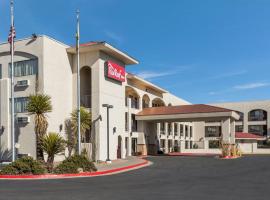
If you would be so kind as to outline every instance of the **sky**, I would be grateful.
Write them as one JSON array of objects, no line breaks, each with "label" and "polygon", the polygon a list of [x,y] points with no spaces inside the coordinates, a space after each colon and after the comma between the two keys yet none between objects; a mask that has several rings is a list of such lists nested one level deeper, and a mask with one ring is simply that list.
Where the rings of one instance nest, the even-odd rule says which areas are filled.
[{"label": "sky", "polygon": [[[261,100],[270,99],[270,0],[154,0],[48,0],[44,1],[30,0],[15,0],[15,25],[17,38],[29,37],[32,33],[48,35],[69,45],[75,44],[76,8],[80,10],[81,42],[96,41],[105,41],[127,53],[138,60],[140,64],[128,66],[126,70],[146,79],[180,97],[193,103],[233,102],[238,101]],[[7,40],[10,24],[9,0],[0,0],[0,43]]]}]

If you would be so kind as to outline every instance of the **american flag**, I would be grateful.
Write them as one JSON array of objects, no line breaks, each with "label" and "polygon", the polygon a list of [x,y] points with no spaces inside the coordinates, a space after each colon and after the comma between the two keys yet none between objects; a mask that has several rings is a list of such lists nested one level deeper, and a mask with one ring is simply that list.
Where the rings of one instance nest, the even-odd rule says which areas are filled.
[{"label": "american flag", "polygon": [[12,41],[14,41],[14,38],[16,38],[15,27],[13,26],[11,26],[10,31],[8,38],[8,41],[11,45]]}]

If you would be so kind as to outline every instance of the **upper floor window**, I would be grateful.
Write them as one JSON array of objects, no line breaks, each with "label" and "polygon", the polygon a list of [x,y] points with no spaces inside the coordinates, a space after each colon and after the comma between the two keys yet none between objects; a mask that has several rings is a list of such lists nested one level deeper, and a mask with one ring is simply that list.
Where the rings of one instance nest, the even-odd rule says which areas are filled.
[{"label": "upper floor window", "polygon": [[[14,112],[17,113],[23,113],[28,112],[27,109],[27,105],[29,100],[28,97],[17,97],[19,98],[14,98]],[[11,100],[10,101],[11,103]]]},{"label": "upper floor window", "polygon": [[262,121],[267,120],[267,112],[263,110],[259,109],[255,110],[253,110],[249,112],[248,119],[250,121]]},{"label": "upper floor window", "polygon": [[251,133],[258,135],[265,136],[267,136],[267,126],[265,125],[249,125],[248,128],[248,132]]},{"label": "upper floor window", "polygon": [[243,132],[243,125],[236,125],[235,128],[235,132]]},{"label": "upper floor window", "polygon": [[[38,73],[38,60],[36,59],[30,59],[32,60],[28,60],[22,61],[14,62],[14,76],[17,77],[32,75],[34,75]],[[11,76],[11,63],[9,63],[9,76]]]},{"label": "upper floor window", "polygon": [[241,117],[236,121],[243,121],[244,115],[244,113],[237,111],[237,114]]}]

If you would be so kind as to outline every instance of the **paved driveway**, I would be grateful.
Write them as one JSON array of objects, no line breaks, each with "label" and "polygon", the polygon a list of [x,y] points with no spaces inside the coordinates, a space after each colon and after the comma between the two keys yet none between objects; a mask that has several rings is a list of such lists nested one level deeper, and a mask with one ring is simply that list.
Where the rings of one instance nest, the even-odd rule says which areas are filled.
[{"label": "paved driveway", "polygon": [[12,181],[0,180],[0,199],[11,200],[15,199],[34,200],[48,199],[53,200],[76,200],[86,200],[90,199],[101,200],[105,199],[116,200],[147,200],[165,200],[169,199],[176,200],[194,200],[198,199],[203,200],[266,200],[270,199],[270,156],[251,156],[233,160],[219,160],[212,157],[167,157],[153,157],[148,159],[154,162],[152,166],[116,175],[99,177],[70,179],[54,180]]}]

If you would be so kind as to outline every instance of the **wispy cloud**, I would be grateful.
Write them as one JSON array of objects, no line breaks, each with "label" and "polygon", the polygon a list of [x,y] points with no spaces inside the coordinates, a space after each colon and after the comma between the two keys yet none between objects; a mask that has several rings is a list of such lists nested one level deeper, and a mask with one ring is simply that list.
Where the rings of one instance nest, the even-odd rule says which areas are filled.
[{"label": "wispy cloud", "polygon": [[104,30],[105,35],[113,40],[117,42],[122,43],[124,40],[122,36],[114,32],[106,30],[105,32]]},{"label": "wispy cloud", "polygon": [[217,95],[226,93],[231,92],[235,92],[241,90],[248,90],[264,87],[270,86],[270,83],[266,82],[253,82],[255,83],[250,83],[246,84],[236,85],[230,88],[217,91],[211,91],[207,93],[210,95]]},{"label": "wispy cloud", "polygon": [[254,83],[250,83],[241,85],[237,85],[233,87],[234,89],[239,90],[245,90],[258,88],[263,87],[269,86],[270,84],[270,83],[260,82],[256,82]]},{"label": "wispy cloud", "polygon": [[232,77],[246,74],[248,71],[246,70],[239,70],[241,71],[237,71],[226,73],[222,73],[218,75],[212,77],[212,79],[214,79],[227,78]]},{"label": "wispy cloud", "polygon": [[168,76],[173,74],[173,72],[159,72],[147,71],[144,71],[137,73],[137,77],[138,76],[144,79],[151,79],[161,77]]},{"label": "wispy cloud", "polygon": [[138,76],[144,79],[148,79],[148,80],[164,77],[172,75],[178,74],[189,68],[188,66],[182,66],[178,67],[173,68],[175,69],[171,69],[164,71],[141,71],[135,74]]}]

